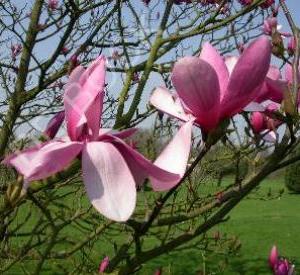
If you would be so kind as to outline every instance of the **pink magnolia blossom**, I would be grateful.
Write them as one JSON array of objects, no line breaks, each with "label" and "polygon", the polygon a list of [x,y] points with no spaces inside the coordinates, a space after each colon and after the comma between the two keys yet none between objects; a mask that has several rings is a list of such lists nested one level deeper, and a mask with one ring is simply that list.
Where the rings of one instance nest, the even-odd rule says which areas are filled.
[{"label": "pink magnolia blossom", "polygon": [[264,22],[263,27],[262,29],[264,33],[268,35],[272,35],[273,32],[277,30],[277,18],[275,17],[271,17],[267,18]]},{"label": "pink magnolia blossom", "polygon": [[64,46],[63,48],[62,46],[61,52],[63,55],[67,55],[69,51],[68,47]]},{"label": "pink magnolia blossom", "polygon": [[105,271],[109,264],[109,260],[110,261],[108,256],[106,256],[101,262],[99,266],[99,270],[98,268],[99,273],[103,273]]},{"label": "pink magnolia blossom", "polygon": [[270,253],[269,258],[269,265],[272,270],[274,275],[293,275],[294,273],[295,266],[290,263],[286,258],[280,257],[279,256],[278,251],[276,246],[273,246]]},{"label": "pink magnolia blossom", "polygon": [[13,61],[15,61],[17,56],[21,53],[22,49],[22,45],[20,44],[13,44],[15,45],[11,45],[11,54]]},{"label": "pink magnolia blossom", "polygon": [[273,269],[275,266],[278,260],[279,255],[278,252],[277,247],[274,245],[271,250],[270,252],[269,259],[269,266]]},{"label": "pink magnolia blossom", "polygon": [[208,43],[204,43],[200,57],[185,57],[176,62],[172,74],[172,80],[178,96],[174,97],[166,88],[157,88],[151,97],[150,101],[157,109],[186,122],[192,121],[202,129],[206,133],[216,128],[223,119],[228,118],[240,112],[246,106],[257,97],[263,83],[269,67],[271,54],[271,48],[270,41],[265,37],[261,37],[250,44],[239,58],[228,59],[225,61],[216,50]]},{"label": "pink magnolia blossom", "polygon": [[112,52],[111,59],[113,60],[114,64],[115,66],[117,62],[121,57],[118,51],[119,50],[115,50]]},{"label": "pink magnolia blossom", "polygon": [[261,134],[263,139],[270,142],[275,142],[277,137],[276,133],[276,129],[282,124],[282,121],[272,118],[272,114],[280,109],[280,105],[275,103],[271,103],[266,107],[264,112],[253,112],[251,115],[250,119],[250,123],[255,134]]},{"label": "pink magnolia blossom", "polygon": [[282,27],[282,25],[278,25],[277,20],[277,18],[273,16],[269,17],[264,21],[264,23],[262,29],[263,33],[271,36],[277,33],[281,35],[278,37],[286,38],[291,37],[291,34],[288,32],[280,31]]},{"label": "pink magnolia blossom", "polygon": [[188,124],[181,128],[173,139],[163,151],[154,164],[123,141],[134,133],[136,129],[127,129],[116,133],[110,129],[100,128],[100,122],[103,105],[105,78],[105,58],[101,56],[97,59],[86,69],[81,66],[76,67],[72,72],[65,87],[64,99],[65,115],[68,136],[60,139],[55,139],[39,145],[8,156],[4,161],[5,164],[14,166],[20,174],[24,176],[25,183],[35,180],[40,180],[56,173],[68,167],[75,158],[81,158],[83,179],[87,194],[93,206],[102,214],[108,218],[117,221],[126,221],[134,211],[136,200],[136,186],[142,183],[146,177],[150,177],[153,190],[167,190],[177,184],[184,173],[189,153],[192,123]]},{"label": "pink magnolia blossom", "polygon": [[260,7],[265,9],[271,7],[275,2],[275,0],[265,0],[260,6]]},{"label": "pink magnolia blossom", "polygon": [[251,114],[250,121],[250,122],[254,132],[257,133],[259,133],[265,129],[265,124],[264,115],[260,112],[254,112]]},{"label": "pink magnolia blossom", "polygon": [[54,9],[55,11],[58,7],[58,2],[60,1],[56,0],[48,0],[48,8],[53,11]]}]

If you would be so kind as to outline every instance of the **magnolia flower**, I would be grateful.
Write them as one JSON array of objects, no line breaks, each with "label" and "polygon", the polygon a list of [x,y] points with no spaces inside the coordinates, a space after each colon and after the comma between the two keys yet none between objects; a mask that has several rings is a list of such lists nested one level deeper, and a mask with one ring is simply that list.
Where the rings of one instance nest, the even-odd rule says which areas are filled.
[{"label": "magnolia flower", "polygon": [[263,33],[268,35],[277,37],[276,34],[279,34],[278,38],[286,38],[291,37],[291,34],[288,32],[281,31],[282,27],[282,25],[278,25],[277,20],[277,18],[273,16],[269,17],[264,21],[264,23],[262,29]]},{"label": "magnolia flower", "polygon": [[274,275],[293,275],[294,273],[295,266],[290,263],[286,258],[279,257],[278,251],[276,246],[273,246],[270,253],[269,258],[269,265],[272,270]]},{"label": "magnolia flower", "polygon": [[278,30],[279,27],[281,27],[277,25],[277,18],[275,17],[270,17],[265,20],[264,21],[263,27],[262,29],[264,33],[268,35],[272,35],[273,32]]},{"label": "magnolia flower", "polygon": [[279,257],[277,247],[274,245],[271,250],[270,254],[269,255],[269,266],[272,268],[276,265],[278,258]]},{"label": "magnolia flower", "polygon": [[48,8],[51,10],[56,10],[58,7],[58,0],[49,0],[48,3]]},{"label": "magnolia flower", "polygon": [[105,271],[109,264],[109,258],[107,255],[101,262],[98,269],[99,273],[103,273]]},{"label": "magnolia flower", "polygon": [[166,190],[177,184],[184,172],[188,157],[188,149],[190,145],[190,132],[191,124],[181,128],[177,134],[157,159],[154,165],[122,140],[134,134],[135,129],[129,129],[119,132],[115,132],[110,129],[100,128],[100,122],[103,105],[105,78],[105,57],[99,57],[86,69],[80,66],[76,67],[71,74],[65,88],[64,99],[65,115],[68,137],[52,140],[11,155],[5,159],[4,163],[15,167],[19,173],[23,175],[26,187],[30,181],[39,180],[54,174],[68,167],[75,158],[81,158],[83,179],[87,194],[93,206],[106,217],[116,221],[126,221],[134,211],[136,200],[136,186],[142,183],[146,177],[150,177],[153,190]]},{"label": "magnolia flower", "polygon": [[13,44],[15,45],[11,45],[11,54],[13,61],[15,61],[17,56],[21,53],[22,49],[22,45],[20,44]]},{"label": "magnolia flower", "polygon": [[265,0],[260,6],[260,7],[265,9],[271,7],[275,2],[275,0]]},{"label": "magnolia flower", "polygon": [[253,112],[251,115],[250,119],[250,123],[252,127],[254,133],[259,134],[261,134],[263,139],[266,141],[271,142],[275,142],[277,137],[276,133],[276,129],[282,124],[282,121],[275,119],[271,117],[273,112],[275,112],[279,110],[280,106],[279,104],[272,103],[268,105],[267,106],[264,112]]},{"label": "magnolia flower", "polygon": [[62,46],[61,52],[63,55],[67,55],[69,51],[68,47],[64,46],[63,48]]},{"label": "magnolia flower", "polygon": [[192,122],[201,127],[202,131],[207,133],[216,128],[223,119],[229,118],[243,110],[243,108],[256,98],[257,94],[260,90],[268,70],[271,54],[271,48],[270,41],[265,37],[261,37],[249,45],[238,59],[227,59],[226,63],[217,51],[208,43],[204,43],[200,57],[185,57],[176,62],[172,74],[172,80],[177,93],[175,98],[166,88],[157,88],[151,97],[150,102],[159,110],[164,112],[185,122]]}]

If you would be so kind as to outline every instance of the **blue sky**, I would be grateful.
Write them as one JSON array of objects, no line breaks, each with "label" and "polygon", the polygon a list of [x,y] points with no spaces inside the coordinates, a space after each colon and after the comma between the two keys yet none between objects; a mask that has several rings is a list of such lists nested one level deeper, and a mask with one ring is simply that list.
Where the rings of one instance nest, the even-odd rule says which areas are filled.
[{"label": "blue sky", "polygon": [[[286,3],[294,19],[296,24],[299,26],[300,26],[300,1],[298,0],[286,0]],[[288,26],[288,24],[285,17],[283,13],[281,12],[279,15],[279,21],[283,26],[287,28]]]},{"label": "blue sky", "polygon": [[[145,88],[144,97],[140,104],[140,110],[145,110],[150,94],[153,88],[157,86],[162,84],[161,78],[154,75],[148,82]],[[286,0],[286,3],[296,23],[296,24],[300,26],[300,0]],[[117,96],[120,90],[122,83],[118,81],[116,81],[120,83],[114,83],[114,81],[109,81],[111,79],[108,79],[110,86],[110,92],[113,92]],[[288,24],[284,15],[281,11],[278,17],[278,23],[283,26],[283,31],[290,31]],[[46,48],[45,45],[39,46],[43,48],[35,49],[42,55],[47,55],[52,51],[52,47],[56,45],[48,45]],[[141,0],[136,0],[137,4],[141,11],[146,9],[144,5]],[[18,5],[17,6],[21,5],[22,6],[26,3],[32,2],[30,1],[20,1],[18,0],[14,2]],[[152,122],[151,118],[144,126],[149,126]],[[189,43],[193,44],[193,40],[191,40],[185,44]],[[278,2],[278,0],[275,1]],[[59,1],[62,2],[64,1]]]}]

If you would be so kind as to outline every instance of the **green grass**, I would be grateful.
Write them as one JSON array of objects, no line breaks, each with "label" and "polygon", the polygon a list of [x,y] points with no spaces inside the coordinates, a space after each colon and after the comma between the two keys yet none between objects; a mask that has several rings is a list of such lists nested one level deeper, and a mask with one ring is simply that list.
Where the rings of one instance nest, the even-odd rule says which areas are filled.
[{"label": "green grass", "polygon": [[[270,274],[267,262],[269,252],[273,244],[276,244],[280,253],[296,263],[297,267],[300,263],[300,195],[295,194],[291,194],[286,190],[280,198],[268,200],[261,200],[271,191],[272,195],[277,195],[284,186],[282,178],[265,180],[257,192],[239,204],[230,214],[227,222],[214,228],[213,231],[219,230],[221,234],[236,235],[241,242],[241,247],[237,255],[228,257],[227,263],[225,257],[213,255],[206,255],[205,269],[207,273],[218,274]],[[162,257],[151,262],[147,267],[147,274],[157,266],[164,266],[167,274],[196,274],[196,270],[203,270],[204,268],[202,251],[198,251],[193,248],[188,251],[176,253]],[[224,270],[218,272],[220,264],[224,266]]]},{"label": "green grass", "polygon": [[[182,251],[176,251],[172,253],[164,255],[145,264],[139,274],[152,274],[157,267],[163,267],[164,274],[195,274],[200,270],[205,270],[207,274],[270,274],[267,263],[269,251],[273,244],[277,245],[281,254],[294,261],[297,267],[300,263],[300,195],[289,194],[286,190],[280,198],[265,200],[261,200],[271,191],[272,195],[277,195],[282,188],[284,188],[283,181],[280,177],[279,179],[268,179],[263,182],[259,190],[246,199],[231,212],[228,221],[214,228],[208,235],[212,235],[216,230],[220,231],[221,235],[237,236],[241,242],[241,247],[237,255],[231,255],[227,256],[206,254],[198,248],[192,248]],[[112,253],[111,247],[102,242],[92,251],[93,258]],[[58,274],[50,262],[45,265],[46,269],[42,274]],[[24,274],[18,269],[14,269],[6,274]],[[75,232],[68,232],[68,234],[78,234]]]}]

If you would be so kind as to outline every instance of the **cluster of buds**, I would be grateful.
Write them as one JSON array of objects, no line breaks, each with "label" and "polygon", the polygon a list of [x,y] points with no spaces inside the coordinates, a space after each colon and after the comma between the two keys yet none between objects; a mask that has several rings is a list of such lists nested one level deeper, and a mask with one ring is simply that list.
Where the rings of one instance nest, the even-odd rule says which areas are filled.
[{"label": "cluster of buds", "polygon": [[289,262],[286,258],[282,257],[279,256],[278,251],[276,246],[273,246],[273,247],[271,250],[269,257],[269,265],[272,270],[274,275],[293,275],[295,271],[295,266]]}]

